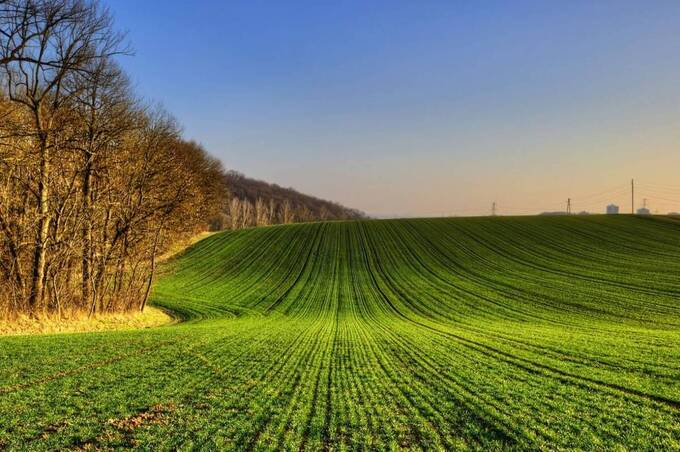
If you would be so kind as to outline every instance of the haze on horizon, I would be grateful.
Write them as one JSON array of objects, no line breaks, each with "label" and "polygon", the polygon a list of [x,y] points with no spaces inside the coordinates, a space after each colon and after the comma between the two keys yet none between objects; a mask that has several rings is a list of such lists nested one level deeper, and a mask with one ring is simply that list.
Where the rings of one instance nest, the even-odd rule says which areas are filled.
[{"label": "haze on horizon", "polygon": [[620,205],[623,213],[630,210],[629,179],[636,178],[638,207],[646,197],[653,212],[680,211],[680,127],[680,1],[579,1],[556,3],[535,1],[509,2],[448,2],[348,1],[344,2],[200,1],[187,10],[185,1],[106,0],[120,27],[128,30],[136,55],[122,61],[141,95],[163,103],[184,127],[186,137],[200,142],[229,169],[361,209],[374,216],[487,215],[494,200],[501,214],[520,214],[564,209],[567,196],[572,198],[574,211],[602,212],[609,201]]}]

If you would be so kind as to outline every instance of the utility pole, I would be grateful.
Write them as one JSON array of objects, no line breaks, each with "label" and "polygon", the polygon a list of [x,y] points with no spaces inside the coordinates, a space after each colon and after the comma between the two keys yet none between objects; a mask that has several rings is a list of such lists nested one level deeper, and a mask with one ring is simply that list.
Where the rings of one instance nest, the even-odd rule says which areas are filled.
[{"label": "utility pole", "polygon": [[571,200],[572,199],[568,198],[567,203],[567,214],[571,214]]},{"label": "utility pole", "polygon": [[492,204],[492,216],[496,216],[496,203],[495,200]]},{"label": "utility pole", "polygon": [[634,179],[631,179],[631,214],[635,214],[634,193]]}]

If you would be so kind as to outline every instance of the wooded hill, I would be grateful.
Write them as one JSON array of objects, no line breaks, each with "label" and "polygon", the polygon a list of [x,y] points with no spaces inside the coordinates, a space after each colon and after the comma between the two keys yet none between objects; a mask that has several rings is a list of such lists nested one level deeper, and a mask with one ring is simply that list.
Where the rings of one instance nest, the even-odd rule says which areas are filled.
[{"label": "wooded hill", "polygon": [[214,225],[222,228],[237,229],[250,226],[326,220],[358,219],[367,217],[364,213],[356,209],[348,208],[337,203],[301,193],[292,188],[285,188],[278,185],[247,177],[239,172],[231,170],[223,174],[229,198],[229,202],[225,214],[222,225]]}]

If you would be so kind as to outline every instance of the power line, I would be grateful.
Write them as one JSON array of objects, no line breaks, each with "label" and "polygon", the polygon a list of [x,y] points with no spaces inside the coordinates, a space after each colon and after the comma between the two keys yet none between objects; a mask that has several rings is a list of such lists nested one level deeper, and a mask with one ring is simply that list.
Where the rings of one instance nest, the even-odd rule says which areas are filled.
[{"label": "power line", "polygon": [[650,199],[662,201],[673,203],[677,203],[680,204],[680,200],[676,199],[672,199],[658,196],[657,195],[652,193],[652,196],[647,198],[648,199]]},{"label": "power line", "polygon": [[650,183],[645,183],[647,182],[639,183],[638,181],[638,186],[639,186],[662,189],[674,191],[680,191],[680,186],[673,186],[664,184]]},{"label": "power line", "polygon": [[624,185],[620,185],[616,187],[601,191],[581,196],[577,196],[577,197],[572,199],[581,200],[589,200],[593,198],[603,196],[607,196],[619,193],[623,191],[627,191],[625,184]]}]

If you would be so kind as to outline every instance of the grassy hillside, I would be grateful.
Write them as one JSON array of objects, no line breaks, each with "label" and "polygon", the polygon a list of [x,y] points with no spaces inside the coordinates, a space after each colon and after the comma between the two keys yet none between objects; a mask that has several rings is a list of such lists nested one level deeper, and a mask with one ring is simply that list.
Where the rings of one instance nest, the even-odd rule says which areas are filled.
[{"label": "grassy hillside", "polygon": [[343,448],[583,448],[680,449],[680,221],[654,217],[594,216],[407,220],[321,223],[260,228],[213,235],[167,264],[153,296],[156,304],[178,311],[187,321],[179,325],[142,331],[0,339],[0,446],[11,448],[109,447],[286,448],[296,449]]}]

